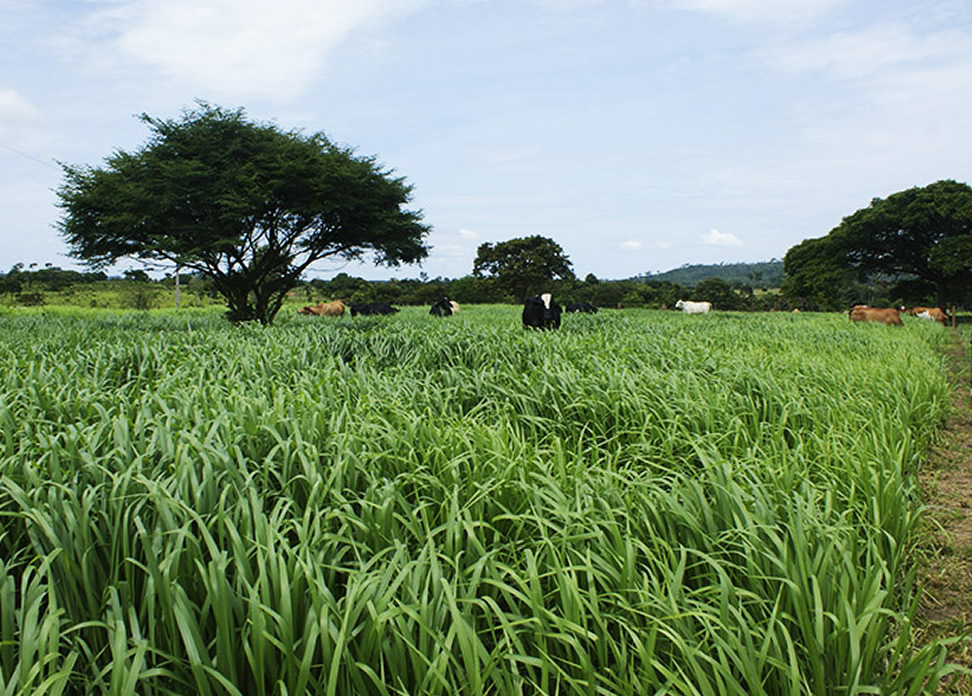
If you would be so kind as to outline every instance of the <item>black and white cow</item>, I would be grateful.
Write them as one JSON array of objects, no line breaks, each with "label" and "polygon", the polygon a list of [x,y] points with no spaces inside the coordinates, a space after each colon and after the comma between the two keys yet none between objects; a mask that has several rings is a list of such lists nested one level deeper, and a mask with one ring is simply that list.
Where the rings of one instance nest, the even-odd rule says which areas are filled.
[{"label": "black and white cow", "polygon": [[545,293],[541,295],[529,297],[525,300],[522,316],[522,320],[524,328],[551,329],[559,329],[561,318],[561,307],[553,301],[551,293]]},{"label": "black and white cow", "polygon": [[359,315],[365,316],[370,315],[387,315],[399,312],[400,310],[386,303],[359,303],[350,305],[350,312],[352,317]]},{"label": "black and white cow", "polygon": [[453,304],[447,297],[443,297],[432,305],[428,313],[433,316],[442,317],[450,316],[454,313]]},{"label": "black and white cow", "polygon": [[565,311],[569,313],[588,313],[593,314],[598,312],[598,309],[592,304],[588,302],[582,302],[580,303],[574,303],[566,305]]}]

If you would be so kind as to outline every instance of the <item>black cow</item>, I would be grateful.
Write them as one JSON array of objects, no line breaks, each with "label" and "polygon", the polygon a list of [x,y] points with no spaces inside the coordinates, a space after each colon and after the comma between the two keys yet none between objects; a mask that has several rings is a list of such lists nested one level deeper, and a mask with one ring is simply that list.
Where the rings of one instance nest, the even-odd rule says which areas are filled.
[{"label": "black cow", "polygon": [[400,310],[386,303],[359,303],[350,305],[350,312],[352,317],[359,315],[365,316],[370,315],[387,315],[399,312]]},{"label": "black cow", "polygon": [[551,329],[556,329],[560,327],[561,313],[561,308],[554,300],[549,292],[542,295],[528,297],[525,301],[522,316],[522,320],[524,328]]},{"label": "black cow", "polygon": [[432,305],[428,314],[439,317],[451,316],[453,312],[452,304],[447,297],[443,297]]},{"label": "black cow", "polygon": [[566,305],[565,311],[569,313],[587,313],[594,314],[598,312],[598,308],[588,302],[584,302],[580,303],[574,303]]}]

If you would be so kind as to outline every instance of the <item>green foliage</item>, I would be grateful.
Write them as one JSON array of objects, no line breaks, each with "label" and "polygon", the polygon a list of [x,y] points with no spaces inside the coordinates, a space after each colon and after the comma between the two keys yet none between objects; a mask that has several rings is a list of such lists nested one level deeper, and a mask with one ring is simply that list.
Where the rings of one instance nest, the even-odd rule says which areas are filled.
[{"label": "green foliage", "polygon": [[708,278],[718,277],[735,287],[750,286],[758,288],[774,288],[779,286],[783,278],[783,262],[776,260],[766,262],[706,264],[687,264],[679,268],[660,273],[640,275],[638,280],[665,281],[692,288]]},{"label": "green foliage", "polygon": [[967,184],[944,180],[919,188],[913,188],[893,194],[886,199],[874,198],[870,205],[846,217],[826,238],[807,241],[789,251],[785,260],[787,278],[794,277],[791,287],[792,293],[805,296],[815,294],[807,290],[820,288],[816,295],[824,295],[823,289],[830,285],[835,288],[823,299],[831,305],[842,295],[846,296],[851,271],[861,283],[882,275],[891,281],[916,279],[930,285],[935,293],[935,304],[941,306],[964,299],[972,271],[972,189]]},{"label": "green foliage", "polygon": [[104,168],[63,166],[66,180],[58,192],[64,214],[58,227],[76,257],[97,267],[127,256],[150,261],[164,260],[207,276],[228,305],[230,319],[270,323],[289,292],[312,263],[324,258],[360,259],[368,251],[378,264],[395,265],[419,261],[429,253],[422,239],[429,233],[418,212],[404,209],[411,196],[411,186],[380,167],[374,158],[355,156],[352,150],[334,145],[321,132],[310,136],[248,121],[242,110],[229,111],[203,104],[177,121],[140,117],[153,130],[149,143],[133,153],[119,151],[107,159]]},{"label": "green foliage", "polygon": [[746,303],[745,298],[735,291],[729,283],[721,278],[713,277],[700,282],[695,288],[692,295],[693,300],[711,302],[714,308],[720,310],[740,310],[744,308]]},{"label": "green foliage", "polygon": [[900,330],[853,325],[843,316],[712,314],[704,317],[640,310],[567,317],[556,335],[521,331],[517,307],[466,307],[452,322],[435,321],[422,307],[370,322],[347,317],[324,322],[285,313],[275,325],[229,328],[214,311],[165,314],[7,310],[0,315],[0,684],[2,693],[277,694],[929,694],[949,671],[941,644],[915,650],[912,625],[918,596],[911,547],[921,519],[915,472],[947,407],[950,391],[936,350],[941,328],[915,320]]},{"label": "green foliage", "polygon": [[784,279],[781,286],[782,293],[794,306],[804,309],[836,311],[850,307],[855,297],[855,286],[853,272],[842,263],[834,240],[830,237],[806,240],[788,250],[784,258]]},{"label": "green foliage", "polygon": [[41,292],[57,292],[73,286],[94,283],[108,279],[104,273],[82,273],[77,271],[65,270],[51,264],[36,270],[23,270],[24,263],[17,263],[5,274],[0,274],[0,293]]},{"label": "green foliage", "polygon": [[133,309],[146,310],[156,307],[158,305],[160,292],[158,287],[142,280],[130,280],[125,282],[126,287],[124,291],[126,296],[128,306]]},{"label": "green foliage", "polygon": [[548,291],[555,280],[574,280],[571,264],[559,244],[551,239],[535,235],[496,243],[484,243],[478,248],[473,270],[474,276],[491,278],[516,302],[520,302],[528,296]]}]

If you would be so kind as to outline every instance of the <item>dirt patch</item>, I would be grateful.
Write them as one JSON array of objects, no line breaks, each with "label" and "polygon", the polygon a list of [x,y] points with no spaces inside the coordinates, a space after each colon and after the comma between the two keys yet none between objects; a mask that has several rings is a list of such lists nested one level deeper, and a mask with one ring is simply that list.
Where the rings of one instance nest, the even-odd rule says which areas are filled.
[{"label": "dirt patch", "polygon": [[[925,515],[926,531],[920,546],[925,561],[922,570],[922,597],[918,619],[922,642],[972,634],[972,411],[970,407],[969,380],[970,374],[968,344],[956,334],[947,348],[949,374],[955,386],[952,413],[939,441],[919,475],[927,510]],[[972,642],[960,641],[952,645],[948,660],[972,669]],[[972,676],[964,676],[959,682],[942,687],[940,694],[972,694]]]}]

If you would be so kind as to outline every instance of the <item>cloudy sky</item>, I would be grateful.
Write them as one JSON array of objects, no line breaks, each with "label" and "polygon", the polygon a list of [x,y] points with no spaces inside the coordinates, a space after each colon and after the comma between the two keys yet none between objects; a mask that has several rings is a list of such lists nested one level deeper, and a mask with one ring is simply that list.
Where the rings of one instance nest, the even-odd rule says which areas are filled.
[{"label": "cloudy sky", "polygon": [[686,264],[769,260],[806,238],[821,236],[873,198],[943,179],[972,182],[972,3],[964,0],[245,0],[0,0],[0,272],[19,262],[76,267],[54,226],[59,215],[54,192],[63,180],[59,163],[98,165],[115,150],[135,150],[149,135],[138,114],[174,119],[200,99],[229,108],[243,106],[252,119],[326,135],[377,159],[415,185],[413,204],[433,228],[427,262],[395,272],[369,266],[322,264],[316,274],[326,278],[340,270],[369,278],[468,275],[479,244],[538,234],[560,242],[580,277],[623,278]]}]

